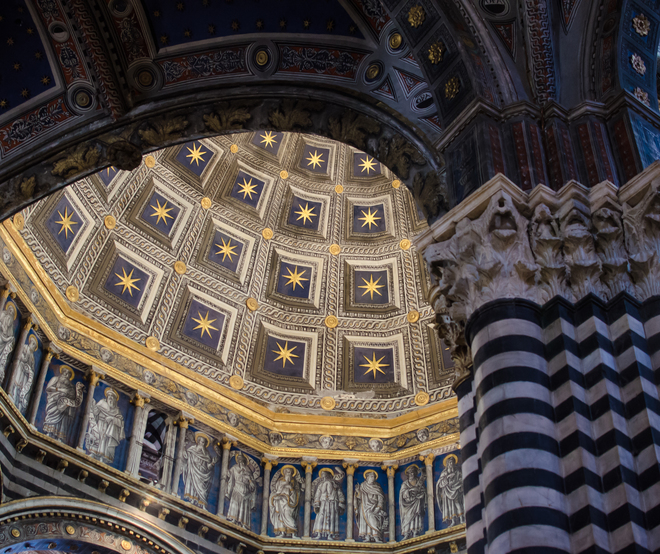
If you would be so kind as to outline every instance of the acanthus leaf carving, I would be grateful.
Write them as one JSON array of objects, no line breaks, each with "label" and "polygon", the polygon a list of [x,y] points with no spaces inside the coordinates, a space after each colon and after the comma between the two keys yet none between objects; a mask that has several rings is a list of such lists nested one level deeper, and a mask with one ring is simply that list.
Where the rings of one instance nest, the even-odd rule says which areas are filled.
[{"label": "acanthus leaf carving", "polygon": [[139,130],[139,134],[143,141],[152,146],[161,146],[172,141],[175,141],[183,136],[183,132],[187,127],[189,122],[182,116],[176,117],[163,117],[149,121],[147,129]]},{"label": "acanthus leaf carving", "polygon": [[245,125],[251,118],[250,110],[258,104],[258,102],[245,103],[239,104],[231,104],[228,102],[223,102],[218,105],[216,110],[207,115],[202,116],[208,130],[217,133],[224,132],[230,130],[238,130],[243,129]]},{"label": "acanthus leaf carving", "polygon": [[311,113],[322,111],[323,107],[322,102],[303,100],[286,99],[282,101],[279,107],[271,112],[269,116],[269,122],[277,131],[299,131],[307,129],[313,125],[311,118]]},{"label": "acanthus leaf carving", "polygon": [[634,287],[631,280],[628,268],[628,254],[625,248],[623,226],[620,207],[612,205],[608,205],[597,210],[592,216],[592,220],[595,232],[596,250],[602,265],[602,279],[608,290],[608,298],[612,298],[624,290],[634,296]]},{"label": "acanthus leaf carving", "polygon": [[374,120],[366,116],[350,111],[346,111],[339,117],[331,117],[328,122],[329,135],[332,139],[350,144],[363,150],[366,148],[366,137],[369,135],[377,135],[381,129],[379,124]]}]

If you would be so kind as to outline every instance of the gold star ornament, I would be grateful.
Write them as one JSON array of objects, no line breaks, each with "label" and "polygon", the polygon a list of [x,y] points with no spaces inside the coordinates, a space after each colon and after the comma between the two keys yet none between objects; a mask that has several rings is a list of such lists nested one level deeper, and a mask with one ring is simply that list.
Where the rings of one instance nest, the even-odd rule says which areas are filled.
[{"label": "gold star ornament", "polygon": [[230,262],[234,262],[232,256],[237,254],[234,250],[239,246],[237,245],[231,246],[231,239],[228,239],[228,243],[221,237],[222,246],[216,243],[215,245],[220,249],[216,254],[217,255],[222,254],[223,256],[222,261],[224,262],[227,256],[230,258]]},{"label": "gold star ornament", "polygon": [[260,143],[265,144],[263,148],[269,148],[267,147],[273,148],[274,146],[272,145],[277,144],[276,135],[276,134],[270,131],[267,131],[267,132],[263,134],[259,137],[262,139]]},{"label": "gold star ornament", "polygon": [[200,144],[196,147],[193,143],[193,148],[187,147],[187,150],[191,153],[185,157],[191,158],[189,164],[192,165],[194,161],[198,167],[200,161],[205,162],[203,156],[208,153],[202,150],[202,145]]},{"label": "gold star ornament", "polygon": [[122,286],[123,288],[121,294],[124,294],[127,289],[131,297],[132,295],[132,289],[134,288],[138,291],[142,290],[136,285],[134,283],[138,282],[142,279],[136,278],[132,278],[134,271],[132,268],[130,274],[127,275],[125,270],[126,269],[122,268],[123,275],[115,274],[119,279],[119,282],[115,283],[115,286]]},{"label": "gold star ornament", "polygon": [[303,220],[303,226],[308,219],[311,224],[312,222],[312,217],[318,215],[314,213],[314,208],[309,208],[308,204],[307,202],[304,208],[299,204],[300,211],[294,213],[298,215],[297,222],[301,219]]},{"label": "gold star ornament", "polygon": [[252,200],[252,194],[257,194],[256,190],[257,184],[252,185],[252,178],[248,181],[244,178],[242,184],[239,184],[239,194],[243,194],[244,198],[249,197],[250,200]]},{"label": "gold star ornament", "polygon": [[173,219],[175,218],[168,213],[174,209],[172,208],[167,208],[168,201],[164,201],[164,205],[160,206],[159,200],[156,200],[157,206],[150,205],[151,208],[155,210],[150,216],[153,217],[157,217],[156,225],[157,225],[162,219],[167,227],[168,224],[167,218]]},{"label": "gold star ornament", "polygon": [[299,356],[292,353],[298,346],[294,346],[289,349],[288,345],[288,341],[286,341],[284,347],[278,342],[277,343],[278,350],[271,351],[279,356],[273,360],[276,361],[282,360],[283,364],[282,367],[284,368],[287,361],[293,365],[295,363],[293,358],[298,358]]},{"label": "gold star ornament", "polygon": [[209,313],[207,309],[205,316],[201,316],[201,314],[198,310],[198,318],[192,318],[192,320],[199,324],[192,330],[201,330],[200,338],[203,338],[205,332],[212,338],[210,330],[216,331],[220,330],[211,324],[217,320],[215,319],[209,319]]},{"label": "gold star ornament", "polygon": [[369,156],[365,156],[365,158],[361,159],[359,165],[361,169],[361,173],[365,173],[365,170],[368,176],[371,171],[376,171],[375,166],[377,162],[375,162],[374,158],[370,158]]},{"label": "gold star ornament", "polygon": [[363,217],[357,218],[361,221],[363,221],[362,227],[369,225],[368,226],[369,230],[371,230],[372,225],[378,226],[377,220],[383,219],[381,217],[377,217],[378,209],[376,209],[372,212],[370,207],[367,211],[361,210]]},{"label": "gold star ornament", "polygon": [[297,285],[304,289],[303,281],[309,281],[309,279],[303,277],[306,271],[307,270],[302,270],[299,274],[297,266],[295,266],[293,273],[289,267],[287,270],[289,275],[282,275],[287,281],[284,285],[293,285],[293,289],[294,291]]},{"label": "gold star ornament", "polygon": [[311,165],[313,170],[314,169],[318,166],[319,168],[325,162],[322,158],[323,153],[319,154],[317,150],[315,150],[313,154],[310,151],[310,157],[306,160],[310,163],[306,164],[309,166]]},{"label": "gold star ornament", "polygon": [[374,293],[379,294],[377,295],[382,296],[378,289],[386,287],[383,285],[379,285],[379,281],[380,281],[382,277],[379,277],[375,282],[373,279],[373,274],[370,275],[370,279],[368,282],[365,278],[361,278],[365,284],[357,287],[359,288],[366,289],[362,296],[370,295],[372,301]]},{"label": "gold star ornament", "polygon": [[367,369],[364,374],[365,375],[372,373],[373,378],[375,379],[377,375],[377,372],[385,375],[385,372],[381,368],[385,367],[389,367],[389,364],[385,364],[381,363],[385,356],[382,356],[380,359],[376,360],[375,356],[375,352],[372,352],[372,360],[365,356],[363,356],[367,363],[365,364],[360,364],[360,367],[366,367]]},{"label": "gold star ornament", "polygon": [[59,210],[58,213],[61,219],[55,222],[61,226],[58,236],[63,230],[65,233],[65,238],[68,238],[68,232],[72,232],[72,235],[76,234],[74,230],[71,225],[76,225],[80,223],[72,220],[74,214],[73,210],[70,215],[68,212],[68,208],[65,207],[65,213],[63,216]]}]

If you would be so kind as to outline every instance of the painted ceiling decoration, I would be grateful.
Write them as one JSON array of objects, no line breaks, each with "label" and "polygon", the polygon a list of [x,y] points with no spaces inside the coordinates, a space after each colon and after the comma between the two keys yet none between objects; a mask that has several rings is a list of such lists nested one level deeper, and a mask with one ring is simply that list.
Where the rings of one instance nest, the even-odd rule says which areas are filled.
[{"label": "painted ceiling decoration", "polygon": [[[291,412],[364,417],[402,415],[428,402],[449,398],[452,369],[448,357],[431,355],[446,350],[434,331],[435,316],[424,296],[430,285],[427,269],[409,240],[426,226],[409,192],[392,173],[370,155],[337,142],[310,135],[264,131],[188,142],[153,153],[135,172],[104,170],[23,211],[25,225],[20,235],[41,271],[74,310],[94,323],[142,345],[158,344],[158,353],[204,386],[221,391],[230,386],[254,401]],[[330,397],[336,408],[325,412],[323,398]]]}]

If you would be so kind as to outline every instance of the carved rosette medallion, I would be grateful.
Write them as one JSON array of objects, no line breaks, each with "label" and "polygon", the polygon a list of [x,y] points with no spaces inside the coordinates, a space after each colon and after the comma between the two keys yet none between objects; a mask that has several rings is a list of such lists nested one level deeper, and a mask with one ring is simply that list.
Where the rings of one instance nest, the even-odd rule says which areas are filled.
[{"label": "carved rosette medallion", "polygon": [[449,100],[454,99],[457,95],[460,89],[460,80],[456,77],[452,77],[445,85],[445,97]]},{"label": "carved rosette medallion", "polygon": [[244,386],[244,381],[242,377],[238,375],[232,375],[229,380],[229,383],[232,388],[236,390],[241,390]]},{"label": "carved rosette medallion", "polygon": [[337,317],[333,315],[330,315],[325,318],[325,326],[331,329],[337,327],[339,322]]},{"label": "carved rosette medallion", "polygon": [[154,351],[158,351],[160,348],[160,344],[157,338],[152,336],[150,336],[145,340],[145,344],[150,350]]},{"label": "carved rosette medallion", "polygon": [[633,95],[641,102],[647,106],[650,106],[650,101],[649,94],[645,91],[640,88],[641,87],[636,87],[633,92]]},{"label": "carved rosette medallion", "polygon": [[634,70],[640,75],[645,75],[647,69],[645,64],[642,58],[637,54],[632,54],[630,58],[630,63]]},{"label": "carved rosette medallion", "polygon": [[107,229],[110,230],[114,229],[116,226],[116,219],[111,215],[109,215],[104,218],[104,224]]},{"label": "carved rosette medallion", "polygon": [[155,167],[156,161],[154,157],[150,155],[144,158],[145,164],[148,168],[152,168]]},{"label": "carved rosette medallion", "polygon": [[638,35],[644,37],[648,35],[650,31],[651,25],[650,21],[645,15],[640,13],[633,18],[632,23],[633,28]]},{"label": "carved rosette medallion", "polygon": [[426,15],[424,10],[421,5],[417,5],[410,8],[408,15],[408,20],[410,24],[414,29],[422,25],[425,19]]},{"label": "carved rosette medallion", "polygon": [[427,405],[429,403],[430,397],[428,393],[423,391],[421,391],[417,393],[415,397],[415,401],[416,405],[421,406]]},{"label": "carved rosette medallion", "polygon": [[72,302],[77,302],[79,299],[79,293],[78,288],[72,285],[66,288],[66,295],[68,299]]},{"label": "carved rosette medallion", "polygon": [[444,43],[439,41],[431,45],[428,52],[428,58],[434,65],[442,62],[444,53],[446,49]]}]

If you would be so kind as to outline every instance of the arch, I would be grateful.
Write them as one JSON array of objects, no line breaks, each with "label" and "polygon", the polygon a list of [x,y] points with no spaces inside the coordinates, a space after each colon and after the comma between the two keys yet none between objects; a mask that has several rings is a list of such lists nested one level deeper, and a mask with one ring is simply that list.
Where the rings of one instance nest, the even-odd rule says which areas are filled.
[{"label": "arch", "polygon": [[[46,550],[46,543],[48,549],[67,550],[66,545],[82,543],[93,546],[96,551],[99,545],[105,547],[100,552],[124,554],[194,554],[194,552],[161,528],[149,522],[146,518],[103,504],[78,498],[58,497],[38,497],[9,502],[0,506],[0,543],[3,547],[21,545],[22,549]],[[43,548],[35,548],[35,545],[45,543]]]}]

